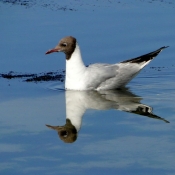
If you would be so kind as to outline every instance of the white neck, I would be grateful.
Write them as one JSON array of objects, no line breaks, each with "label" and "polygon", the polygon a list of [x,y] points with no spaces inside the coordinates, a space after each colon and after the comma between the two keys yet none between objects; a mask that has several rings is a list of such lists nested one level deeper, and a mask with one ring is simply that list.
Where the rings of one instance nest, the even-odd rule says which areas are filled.
[{"label": "white neck", "polygon": [[76,46],[76,47],[69,60],[66,60],[66,82],[65,84],[67,89],[73,89],[78,87],[75,87],[79,81],[82,76],[82,75],[85,71],[86,68],[82,60],[80,49],[77,43]]},{"label": "white neck", "polygon": [[66,118],[71,120],[72,125],[76,127],[77,132],[79,131],[81,126],[83,114],[85,113],[86,109],[84,106],[83,101],[81,99],[81,95],[80,93],[76,93],[76,91],[66,91],[65,96],[66,94]]}]

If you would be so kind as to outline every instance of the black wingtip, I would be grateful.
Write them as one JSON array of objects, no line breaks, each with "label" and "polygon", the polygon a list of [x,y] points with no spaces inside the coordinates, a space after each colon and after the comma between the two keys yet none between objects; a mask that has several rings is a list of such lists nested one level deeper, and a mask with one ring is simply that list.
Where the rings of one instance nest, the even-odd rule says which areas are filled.
[{"label": "black wingtip", "polygon": [[171,46],[164,46],[159,49],[164,49],[169,47]]},{"label": "black wingtip", "polygon": [[171,46],[169,46],[164,46],[164,48],[167,48]]},{"label": "black wingtip", "polygon": [[146,62],[153,59],[154,58],[164,49],[170,47],[168,46],[164,46],[160,48],[155,51],[149,53],[135,58],[131,59],[121,62],[122,63],[127,63],[128,62],[133,63],[137,63]]}]

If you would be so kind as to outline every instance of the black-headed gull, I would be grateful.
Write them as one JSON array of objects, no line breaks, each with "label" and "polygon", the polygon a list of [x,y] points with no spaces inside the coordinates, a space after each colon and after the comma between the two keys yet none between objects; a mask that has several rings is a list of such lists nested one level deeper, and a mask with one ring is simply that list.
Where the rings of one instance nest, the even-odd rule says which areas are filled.
[{"label": "black-headed gull", "polygon": [[49,54],[53,52],[64,52],[66,56],[66,73],[65,88],[68,90],[104,90],[115,89],[123,87],[137,75],[144,66],[145,66],[164,49],[168,47],[162,47],[159,49],[145,55],[140,56],[136,58],[127,60],[119,63],[113,64],[103,64],[99,63],[97,64],[93,64],[87,67],[85,65],[82,59],[80,49],[76,39],[72,36],[68,36],[60,40],[60,41],[56,47],[46,52],[46,54]]},{"label": "black-headed gull", "polygon": [[[57,131],[60,138],[62,140],[65,142],[70,143],[74,142],[77,138],[78,137],[78,133],[81,129],[82,121],[84,115],[88,109],[103,110],[108,110],[113,109],[123,111],[140,115],[149,117],[155,119],[161,120],[167,123],[169,123],[170,122],[152,113],[153,109],[152,107],[141,103],[142,98],[134,94],[127,90],[123,89],[124,90],[119,90],[85,91],[66,91],[65,94],[66,100],[66,123],[64,126],[60,126],[46,125],[48,127]],[[101,119],[101,117],[106,117],[103,115],[98,119]],[[102,128],[104,126],[100,124],[99,124]],[[106,119],[107,122],[109,116]]]}]

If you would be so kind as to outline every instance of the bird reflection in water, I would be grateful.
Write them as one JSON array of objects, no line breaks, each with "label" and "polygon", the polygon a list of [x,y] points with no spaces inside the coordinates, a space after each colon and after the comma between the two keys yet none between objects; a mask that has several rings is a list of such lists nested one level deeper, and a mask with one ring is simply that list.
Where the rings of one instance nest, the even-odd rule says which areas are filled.
[{"label": "bird reflection in water", "polygon": [[60,138],[62,140],[67,143],[71,143],[75,141],[76,141],[78,133],[81,127],[82,119],[83,115],[86,111],[88,109],[105,110],[114,109],[127,112],[149,117],[154,119],[158,119],[163,121],[167,123],[169,123],[170,122],[152,113],[152,107],[146,105],[141,103],[142,98],[135,95],[129,91],[127,90],[105,90],[103,91],[67,91],[65,92],[66,98],[66,124],[63,126],[59,126],[45,125],[48,127],[57,131]]},{"label": "bird reflection in water", "polygon": [[70,120],[71,119],[66,119],[66,124],[63,126],[57,126],[45,125],[48,127],[57,131],[60,138],[60,139],[66,143],[71,143],[75,141],[76,141],[77,137],[77,131],[75,127],[76,126],[73,126]]}]

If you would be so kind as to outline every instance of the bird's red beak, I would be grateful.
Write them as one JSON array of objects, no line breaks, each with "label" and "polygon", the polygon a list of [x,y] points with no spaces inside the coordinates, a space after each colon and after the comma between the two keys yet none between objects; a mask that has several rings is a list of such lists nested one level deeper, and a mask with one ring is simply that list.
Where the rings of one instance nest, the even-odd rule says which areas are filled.
[{"label": "bird's red beak", "polygon": [[50,50],[49,50],[44,54],[49,54],[55,52],[60,52],[61,50],[62,49],[55,47],[57,48],[54,48]]}]

